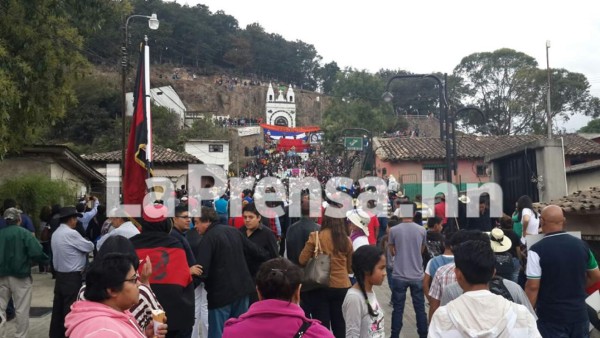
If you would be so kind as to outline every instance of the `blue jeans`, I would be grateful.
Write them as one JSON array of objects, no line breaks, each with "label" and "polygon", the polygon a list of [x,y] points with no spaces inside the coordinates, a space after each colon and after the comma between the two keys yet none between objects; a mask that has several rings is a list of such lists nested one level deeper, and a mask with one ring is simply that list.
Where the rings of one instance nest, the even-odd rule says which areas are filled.
[{"label": "blue jeans", "polygon": [[392,286],[393,284],[393,277],[392,279],[393,268],[388,268],[386,265],[386,271],[388,283],[390,290],[393,290]]},{"label": "blue jeans", "polygon": [[394,278],[392,288],[392,295],[393,309],[391,321],[391,337],[394,338],[399,337],[403,324],[403,315],[406,298],[406,292],[409,287],[410,289],[417,325],[417,332],[420,338],[427,337],[428,329],[427,317],[425,311],[423,287],[421,280],[408,281]]},{"label": "blue jeans", "polygon": [[237,300],[230,304],[220,308],[210,309],[208,311],[208,319],[209,325],[208,334],[208,338],[220,338],[222,337],[225,321],[231,318],[236,318],[248,311],[249,301],[248,295]]},{"label": "blue jeans", "polygon": [[377,235],[377,240],[378,240],[386,234],[386,232],[388,221],[388,217],[378,217],[378,220],[380,225],[379,229],[379,233]]},{"label": "blue jeans", "polygon": [[589,320],[585,319],[587,320],[572,324],[561,324],[549,322],[543,322],[539,320],[537,322],[537,326],[540,333],[542,337],[563,338],[589,338]]},{"label": "blue jeans", "polygon": [[520,269],[521,265],[519,259],[515,257],[513,257],[513,262],[514,268],[512,276],[510,280],[516,283],[518,283]]}]

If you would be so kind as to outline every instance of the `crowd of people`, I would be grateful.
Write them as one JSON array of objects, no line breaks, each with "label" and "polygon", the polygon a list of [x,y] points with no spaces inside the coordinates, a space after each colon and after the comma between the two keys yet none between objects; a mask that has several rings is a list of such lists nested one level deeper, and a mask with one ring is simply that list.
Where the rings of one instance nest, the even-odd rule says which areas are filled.
[{"label": "crowd of people", "polygon": [[[527,195],[516,201],[515,213],[495,219],[489,216],[489,197],[481,196],[479,217],[465,219],[446,217],[447,206],[443,193],[437,196],[436,204],[431,207],[392,192],[383,214],[357,208],[348,211],[345,218],[330,217],[328,211],[344,207],[326,196],[319,217],[310,217],[310,194],[302,193],[299,218],[290,217],[288,201],[267,205],[283,207],[284,215],[259,213],[251,189],[238,197],[226,194],[213,201],[197,201],[182,188],[172,217],[161,203],[144,206],[141,218],[106,217],[100,201],[93,197],[83,198],[74,206],[45,208],[40,216],[48,237],[43,242],[35,237],[30,216],[23,213],[15,200],[5,200],[0,227],[0,329],[8,319],[9,303],[14,303],[17,337],[27,337],[32,288],[30,262],[40,263],[40,271],[50,271],[56,280],[49,337],[294,337],[384,337],[384,318],[389,316],[391,337],[399,337],[401,332],[412,331],[422,337],[589,337],[589,323],[598,322],[598,315],[585,304],[586,293],[600,288],[600,272],[594,255],[585,242],[564,232],[565,218],[561,209],[551,205],[538,212]],[[327,281],[318,285],[304,277],[304,270],[318,253],[330,257]],[[374,290],[387,282],[391,295],[392,313],[385,312]],[[403,321],[408,289],[410,290],[417,327],[407,327]],[[243,198],[242,216],[230,217],[229,200]],[[354,197],[361,192],[359,186],[337,189]],[[157,320],[156,313],[163,313],[167,321]],[[463,207],[472,201],[460,198]],[[369,201],[369,209],[381,201]],[[542,232],[542,240],[530,237]],[[189,212],[198,208],[200,217]]]}]

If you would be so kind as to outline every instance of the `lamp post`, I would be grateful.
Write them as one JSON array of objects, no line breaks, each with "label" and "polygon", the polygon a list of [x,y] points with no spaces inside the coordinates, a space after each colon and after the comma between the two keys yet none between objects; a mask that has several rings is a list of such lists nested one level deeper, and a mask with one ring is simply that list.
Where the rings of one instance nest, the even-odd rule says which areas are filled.
[{"label": "lamp post", "polygon": [[546,49],[547,71],[547,122],[548,126],[547,131],[547,138],[550,139],[552,138],[552,128],[551,105],[551,74],[549,64],[549,49],[551,45],[550,40],[546,40]]},{"label": "lamp post", "polygon": [[121,84],[122,90],[122,141],[121,172],[121,177],[124,177],[126,142],[126,113],[127,109],[126,96],[126,78],[128,67],[128,52],[127,48],[129,43],[128,39],[128,25],[131,18],[147,18],[148,20],[149,28],[153,30],[157,30],[159,26],[159,21],[156,14],[154,12],[151,16],[141,15],[131,15],[126,18],[124,28],[123,44],[121,48],[122,56],[121,60],[122,72]]},{"label": "lamp post", "polygon": [[456,127],[456,117],[460,114],[464,112],[469,110],[473,110],[477,112],[481,115],[482,119],[485,120],[485,115],[479,108],[472,106],[467,106],[459,109],[453,114],[451,118],[452,130],[451,134],[452,138],[453,150],[452,154],[453,164],[453,169],[456,174],[457,172],[457,154],[456,133],[455,135]]},{"label": "lamp post", "polygon": [[397,79],[423,79],[427,78],[432,79],[438,84],[439,103],[440,138],[441,141],[445,141],[446,163],[446,181],[452,184],[452,163],[450,151],[451,148],[449,130],[448,105],[446,97],[446,88],[445,84],[438,76],[431,74],[409,74],[407,75],[397,75],[390,78],[387,83],[385,93],[381,96],[385,102],[391,102],[393,98],[393,94],[389,91],[391,82]]}]

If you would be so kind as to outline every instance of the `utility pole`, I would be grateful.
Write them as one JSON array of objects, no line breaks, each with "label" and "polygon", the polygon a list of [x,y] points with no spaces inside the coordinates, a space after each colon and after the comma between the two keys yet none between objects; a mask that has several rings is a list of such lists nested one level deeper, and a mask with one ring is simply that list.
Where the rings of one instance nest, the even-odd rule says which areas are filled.
[{"label": "utility pole", "polygon": [[547,71],[547,109],[546,107],[547,113],[547,138],[550,139],[552,138],[552,127],[551,104],[551,74],[549,64],[549,49],[551,45],[550,40],[546,40],[546,49]]}]

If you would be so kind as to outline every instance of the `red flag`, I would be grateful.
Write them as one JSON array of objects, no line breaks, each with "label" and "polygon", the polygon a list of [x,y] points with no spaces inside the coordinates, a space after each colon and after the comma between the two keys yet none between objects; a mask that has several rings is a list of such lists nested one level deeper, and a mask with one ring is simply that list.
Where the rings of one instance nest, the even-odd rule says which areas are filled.
[{"label": "red flag", "polygon": [[147,192],[145,180],[152,175],[151,165],[152,141],[151,126],[150,103],[148,90],[149,86],[149,49],[145,43],[140,53],[140,58],[134,93],[134,107],[126,155],[123,182],[123,200],[124,204],[142,204],[143,199]]}]

